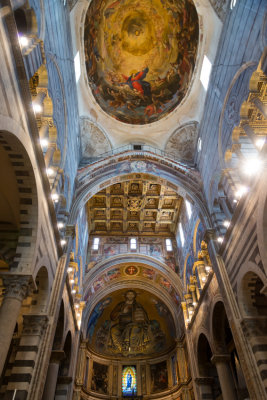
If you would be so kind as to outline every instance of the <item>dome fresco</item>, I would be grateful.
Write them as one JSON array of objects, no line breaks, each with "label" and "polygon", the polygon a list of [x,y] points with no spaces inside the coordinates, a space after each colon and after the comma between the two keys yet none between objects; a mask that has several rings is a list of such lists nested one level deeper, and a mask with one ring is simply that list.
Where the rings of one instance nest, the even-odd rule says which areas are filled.
[{"label": "dome fresco", "polygon": [[84,42],[86,69],[90,88],[97,102],[105,112],[121,122],[142,125],[157,121],[167,115],[178,106],[186,94],[193,72],[196,58],[199,32],[197,11],[191,0],[93,0],[88,9],[86,17],[84,33]]}]

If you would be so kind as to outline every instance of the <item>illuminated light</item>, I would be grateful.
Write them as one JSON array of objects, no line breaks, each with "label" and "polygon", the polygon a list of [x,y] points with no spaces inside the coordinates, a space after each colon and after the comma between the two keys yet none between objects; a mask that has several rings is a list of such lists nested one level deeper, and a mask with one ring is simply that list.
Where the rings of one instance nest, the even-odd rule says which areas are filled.
[{"label": "illuminated light", "polygon": [[79,51],[78,51],[75,56],[74,60],[74,64],[75,74],[76,82],[77,84],[79,80],[81,75],[81,71],[80,58]]},{"label": "illuminated light", "polygon": [[217,240],[220,244],[221,243],[223,242],[223,237],[218,237]]},{"label": "illuminated light", "polygon": [[77,313],[77,316],[80,317],[82,315],[79,313]]},{"label": "illuminated light", "polygon": [[205,90],[207,91],[208,86],[211,72],[212,66],[212,65],[207,56],[205,54],[203,61],[200,77],[200,80]]},{"label": "illuminated light", "polygon": [[63,246],[66,244],[66,240],[64,239],[63,238],[60,242],[62,247]]},{"label": "illuminated light", "polygon": [[42,106],[38,103],[33,102],[32,105],[34,112],[37,114],[42,112]]},{"label": "illuminated light", "polygon": [[71,273],[73,269],[71,268],[73,267],[68,267],[67,270],[68,273]]},{"label": "illuminated light", "polygon": [[242,186],[237,190],[236,194],[235,192],[236,197],[240,198],[245,194],[248,192],[248,188],[244,186]]},{"label": "illuminated light", "polygon": [[75,282],[74,279],[71,279],[70,282],[72,284]]},{"label": "illuminated light", "polygon": [[79,304],[75,304],[75,308],[79,308]]},{"label": "illuminated light", "polygon": [[226,220],[223,222],[223,226],[227,228],[230,226],[230,221]]},{"label": "illuminated light", "polygon": [[63,222],[58,222],[57,225],[59,229],[65,228],[63,227],[65,226]]},{"label": "illuminated light", "polygon": [[198,152],[200,152],[202,148],[202,140],[199,136],[197,144],[197,148]]},{"label": "illuminated light", "polygon": [[260,150],[261,150],[265,142],[265,138],[259,138],[258,140],[257,138],[255,145],[256,143],[256,147]]},{"label": "illuminated light", "polygon": [[59,198],[59,195],[57,193],[53,193],[51,196],[51,197],[54,202],[58,202]]},{"label": "illuminated light", "polygon": [[235,6],[236,6],[237,0],[231,0],[230,7],[230,8],[232,11]]},{"label": "illuminated light", "polygon": [[261,160],[258,158],[250,158],[252,159],[247,159],[243,165],[243,172],[247,175],[251,176],[256,174],[261,171],[263,164],[262,160]]},{"label": "illuminated light", "polygon": [[190,323],[190,319],[187,319],[186,322],[189,323]]},{"label": "illuminated light", "polygon": [[193,310],[189,310],[189,314],[193,314]]},{"label": "illuminated light", "polygon": [[204,276],[201,278],[203,282],[206,282],[207,278]]},{"label": "illuminated light", "polygon": [[74,289],[70,292],[73,294],[76,294],[76,289]]},{"label": "illuminated light", "polygon": [[238,202],[237,199],[234,199],[233,202],[236,203]]},{"label": "illuminated light", "polygon": [[52,168],[48,168],[47,170],[46,168],[46,172],[48,176],[52,176],[56,173],[55,172]]},{"label": "illuminated light", "polygon": [[45,138],[41,139],[40,140],[40,144],[42,148],[47,147],[49,143],[49,141]]},{"label": "illuminated light", "polygon": [[211,270],[211,266],[207,265],[205,267],[206,272],[209,273]]},{"label": "illuminated light", "polygon": [[193,306],[196,307],[197,305],[197,303],[195,302],[193,302]]},{"label": "illuminated light", "polygon": [[22,48],[27,46],[29,43],[29,39],[25,36],[19,36],[19,41],[20,45]]}]

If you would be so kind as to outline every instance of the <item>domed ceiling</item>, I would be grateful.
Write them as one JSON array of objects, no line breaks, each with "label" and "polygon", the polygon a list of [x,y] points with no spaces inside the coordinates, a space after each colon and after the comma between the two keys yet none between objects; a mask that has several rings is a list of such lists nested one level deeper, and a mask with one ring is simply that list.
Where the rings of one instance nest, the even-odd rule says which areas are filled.
[{"label": "domed ceiling", "polygon": [[193,73],[197,51],[199,29],[197,12],[192,0],[92,0],[87,12],[84,34],[85,61],[89,84],[94,97],[103,110],[116,119],[126,123],[143,125],[159,120],[176,108],[185,96]]},{"label": "domed ceiling", "polygon": [[132,290],[121,289],[107,296],[96,305],[91,313],[88,324],[87,331],[87,335],[89,347],[97,353],[109,356],[124,357],[141,357],[158,355],[167,351],[175,345],[175,328],[171,313],[167,307],[162,301],[152,294],[140,289],[130,289]]}]

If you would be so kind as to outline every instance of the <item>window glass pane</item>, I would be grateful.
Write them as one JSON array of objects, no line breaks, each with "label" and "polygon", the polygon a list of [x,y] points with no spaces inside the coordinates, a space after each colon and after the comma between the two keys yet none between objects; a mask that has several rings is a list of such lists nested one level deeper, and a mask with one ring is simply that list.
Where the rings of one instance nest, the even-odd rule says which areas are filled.
[{"label": "window glass pane", "polygon": [[192,213],[192,208],[191,203],[187,200],[185,201],[187,213],[190,220]]},{"label": "window glass pane", "polygon": [[179,230],[182,247],[184,244],[184,240],[185,242],[183,229],[182,226],[182,225],[183,224],[179,223]]}]

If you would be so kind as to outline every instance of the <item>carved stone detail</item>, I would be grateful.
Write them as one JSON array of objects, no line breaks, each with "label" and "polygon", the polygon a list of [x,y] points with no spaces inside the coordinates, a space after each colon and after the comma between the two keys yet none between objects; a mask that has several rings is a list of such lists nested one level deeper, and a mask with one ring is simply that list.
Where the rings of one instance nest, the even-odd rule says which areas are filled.
[{"label": "carved stone detail", "polygon": [[41,336],[48,323],[48,319],[46,315],[24,315],[23,318],[23,335],[37,335]]},{"label": "carved stone detail", "polygon": [[3,281],[5,288],[5,298],[15,298],[21,301],[25,298],[28,293],[29,287],[30,289],[29,282],[29,277],[27,276],[23,276],[14,275],[10,276],[7,276],[3,277]]}]

